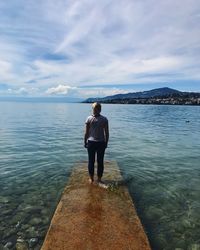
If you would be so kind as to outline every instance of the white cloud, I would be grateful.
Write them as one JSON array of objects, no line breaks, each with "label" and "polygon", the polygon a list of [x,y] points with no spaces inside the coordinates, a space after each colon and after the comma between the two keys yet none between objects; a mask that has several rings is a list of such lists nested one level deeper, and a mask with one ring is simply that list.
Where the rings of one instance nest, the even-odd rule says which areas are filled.
[{"label": "white cloud", "polygon": [[6,81],[4,80],[9,78],[9,74],[11,73],[12,65],[7,61],[0,60],[0,76],[2,81]]},{"label": "white cloud", "polygon": [[0,96],[4,95],[7,96],[16,96],[14,95],[19,96],[37,96],[41,95],[41,94],[38,88],[28,87],[21,87],[19,88],[9,88],[6,90],[0,91]]},{"label": "white cloud", "polygon": [[105,87],[107,88],[99,87],[97,88],[77,88],[76,95],[77,93],[77,96],[85,98],[92,97],[102,97],[111,95],[120,94],[124,94],[130,92],[130,91],[118,88],[111,88]]},{"label": "white cloud", "polygon": [[78,87],[74,87],[67,85],[63,85],[61,84],[57,86],[49,88],[46,90],[46,94],[51,95],[66,95],[68,96],[69,94],[76,97],[85,98],[91,97],[93,96],[100,97],[117,94],[122,93],[126,93],[130,91],[119,88],[113,87],[107,88],[109,87],[90,87],[84,88]]},{"label": "white cloud", "polygon": [[68,94],[70,90],[76,89],[76,87],[72,87],[67,85],[60,85],[62,84],[58,85],[57,87],[53,87],[49,88],[48,89],[46,92],[47,94],[54,95],[64,95]]}]

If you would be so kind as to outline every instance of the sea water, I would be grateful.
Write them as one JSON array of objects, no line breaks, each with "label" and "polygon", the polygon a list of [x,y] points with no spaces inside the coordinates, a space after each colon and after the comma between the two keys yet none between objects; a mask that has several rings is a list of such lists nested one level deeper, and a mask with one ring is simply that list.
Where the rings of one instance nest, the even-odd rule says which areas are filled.
[{"label": "sea water", "polygon": [[[200,249],[200,106],[121,105],[104,104],[101,113],[109,118],[110,136],[109,144],[104,158],[117,161],[135,204],[136,208],[146,232],[153,250],[164,250],[182,249],[187,250]],[[63,189],[74,165],[78,162],[87,160],[87,152],[84,146],[83,139],[85,118],[91,113],[91,104],[47,103],[40,103],[0,102],[0,249],[7,245],[11,249],[15,249],[17,239],[19,244],[26,244],[31,249],[40,249],[52,217]]]}]

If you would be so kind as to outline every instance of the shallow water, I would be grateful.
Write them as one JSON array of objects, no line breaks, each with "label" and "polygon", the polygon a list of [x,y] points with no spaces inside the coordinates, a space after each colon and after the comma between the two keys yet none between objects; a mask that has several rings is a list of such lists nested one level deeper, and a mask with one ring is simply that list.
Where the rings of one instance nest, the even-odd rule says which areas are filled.
[{"label": "shallow water", "polygon": [[[110,142],[106,154],[106,159],[117,160],[135,203],[136,207],[151,243],[152,248],[156,250],[165,249],[199,249],[200,239],[200,157],[200,106],[168,106],[146,105],[103,105],[103,113],[109,118],[110,132]],[[10,242],[10,247],[14,249],[17,239],[23,238],[32,249],[40,249],[52,215],[55,209],[63,188],[74,164],[79,161],[87,160],[86,151],[83,147],[83,141],[84,121],[91,111],[90,105],[86,104],[46,103],[12,103],[0,102],[0,226],[0,248]]]}]

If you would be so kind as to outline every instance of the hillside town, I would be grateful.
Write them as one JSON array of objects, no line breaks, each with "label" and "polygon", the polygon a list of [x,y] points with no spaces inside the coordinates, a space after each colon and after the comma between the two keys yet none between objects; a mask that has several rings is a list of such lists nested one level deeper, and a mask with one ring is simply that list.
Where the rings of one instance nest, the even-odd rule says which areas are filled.
[{"label": "hillside town", "polygon": [[104,103],[123,104],[146,104],[171,105],[200,105],[200,98],[190,97],[192,98],[175,97],[177,98],[171,97],[166,97],[158,98],[160,97],[155,97],[153,98],[138,98],[132,99],[134,98],[120,99],[114,99],[102,101]]}]

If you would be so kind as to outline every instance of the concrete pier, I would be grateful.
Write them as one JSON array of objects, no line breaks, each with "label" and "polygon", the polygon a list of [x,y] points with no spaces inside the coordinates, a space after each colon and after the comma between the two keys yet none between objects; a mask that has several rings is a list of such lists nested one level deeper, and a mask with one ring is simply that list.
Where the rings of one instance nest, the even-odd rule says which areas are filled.
[{"label": "concrete pier", "polygon": [[105,167],[103,179],[106,185],[102,187],[95,184],[89,184],[88,182],[87,163],[81,163],[74,168],[67,184],[64,190],[60,201],[53,217],[41,250],[112,250],[150,250],[150,246],[148,240],[135,210],[134,205],[127,188],[124,183],[117,164],[116,162],[105,162]]}]

